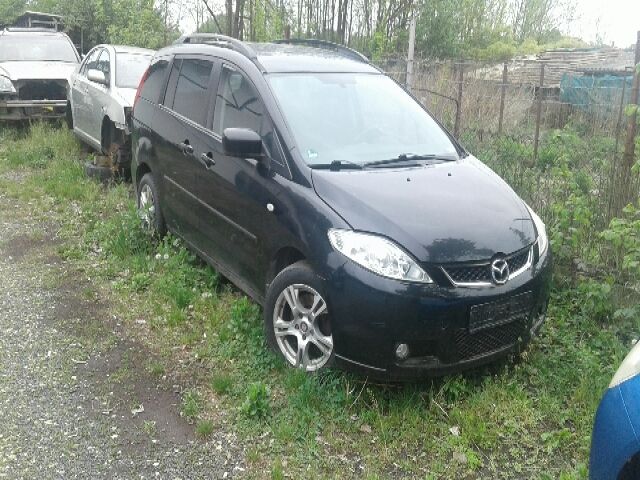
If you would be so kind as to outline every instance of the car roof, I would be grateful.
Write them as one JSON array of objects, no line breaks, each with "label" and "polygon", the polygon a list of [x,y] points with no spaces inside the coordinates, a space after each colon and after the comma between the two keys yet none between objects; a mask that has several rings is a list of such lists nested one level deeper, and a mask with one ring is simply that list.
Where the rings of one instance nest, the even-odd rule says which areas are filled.
[{"label": "car roof", "polygon": [[114,50],[118,53],[129,53],[136,54],[151,55],[155,54],[155,50],[137,47],[128,46],[122,45],[111,45]]},{"label": "car roof", "polygon": [[236,49],[223,45],[223,42],[215,41],[211,43],[185,43],[172,45],[160,51],[160,54],[175,54],[179,53],[192,54],[209,54],[222,57],[232,58],[239,52],[254,61],[264,73],[324,72],[341,73],[379,73],[378,69],[367,62],[356,52],[352,52],[338,50],[339,46],[323,48],[316,46],[272,42],[266,43],[238,42],[241,48]]}]

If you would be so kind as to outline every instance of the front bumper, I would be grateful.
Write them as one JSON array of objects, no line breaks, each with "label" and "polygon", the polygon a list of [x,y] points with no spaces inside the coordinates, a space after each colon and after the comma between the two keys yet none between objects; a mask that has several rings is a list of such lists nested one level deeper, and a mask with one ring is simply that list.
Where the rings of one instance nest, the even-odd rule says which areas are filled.
[{"label": "front bumper", "polygon": [[[327,294],[331,312],[336,361],[342,367],[378,378],[390,380],[408,380],[457,372],[492,361],[524,347],[541,326],[545,317],[550,291],[552,268],[551,254],[548,250],[530,269],[504,285],[479,288],[447,287],[404,283],[380,277],[348,261],[333,272],[327,282]],[[491,302],[500,302],[524,293],[528,299],[527,308],[502,325],[484,328],[471,333],[469,323],[471,307]],[[396,357],[395,350],[399,343],[408,344],[410,355],[402,361]]]},{"label": "front bumper", "polygon": [[33,119],[56,118],[64,117],[66,108],[67,100],[0,100],[0,120],[7,120],[16,121]]}]

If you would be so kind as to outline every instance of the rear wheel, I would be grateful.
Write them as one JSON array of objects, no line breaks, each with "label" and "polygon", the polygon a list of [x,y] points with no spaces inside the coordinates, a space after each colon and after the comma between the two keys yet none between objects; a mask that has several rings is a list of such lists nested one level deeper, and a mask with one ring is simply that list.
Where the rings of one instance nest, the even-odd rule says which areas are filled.
[{"label": "rear wheel", "polygon": [[152,235],[163,237],[166,233],[166,225],[161,211],[158,190],[153,177],[152,173],[146,173],[140,181],[137,191],[137,198],[138,214],[141,220],[142,225],[145,230]]},{"label": "rear wheel", "polygon": [[291,366],[310,372],[317,371],[331,365],[334,359],[334,348],[330,315],[322,280],[306,262],[297,262],[280,272],[269,287],[264,310],[264,323],[266,336],[271,347]]}]

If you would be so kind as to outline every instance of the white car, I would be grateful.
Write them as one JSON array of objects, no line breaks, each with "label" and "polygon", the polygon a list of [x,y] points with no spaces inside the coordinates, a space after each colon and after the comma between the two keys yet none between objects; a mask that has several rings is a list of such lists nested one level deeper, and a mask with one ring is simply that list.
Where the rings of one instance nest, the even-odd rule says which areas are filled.
[{"label": "white car", "polygon": [[125,46],[99,45],[91,50],[70,78],[67,111],[67,122],[71,130],[84,142],[105,156],[108,164],[102,166],[110,169],[115,173],[127,174],[130,163],[130,116],[138,85],[148,66],[155,51],[151,50]]},{"label": "white car", "polygon": [[0,31],[0,121],[22,121],[40,118],[64,118],[67,99],[68,79],[78,65],[80,58],[72,42],[66,34],[52,30],[31,28],[11,28]]}]

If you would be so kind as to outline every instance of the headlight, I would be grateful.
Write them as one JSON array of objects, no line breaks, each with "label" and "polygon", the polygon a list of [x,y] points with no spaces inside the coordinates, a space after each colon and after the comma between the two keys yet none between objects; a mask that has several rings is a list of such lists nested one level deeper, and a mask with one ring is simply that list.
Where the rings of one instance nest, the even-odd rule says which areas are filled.
[{"label": "headlight", "polygon": [[538,237],[537,239],[539,255],[541,256],[546,250],[548,246],[548,239],[545,225],[539,216],[525,203],[534,222]]},{"label": "headlight", "polygon": [[637,375],[640,371],[640,342],[639,340],[625,358],[618,369],[610,383],[609,388],[615,387]]},{"label": "headlight", "polygon": [[379,236],[355,232],[351,230],[331,229],[328,233],[329,240],[334,248],[354,262],[375,273],[388,278],[413,282],[432,283],[432,279],[428,275],[409,255],[391,241]]},{"label": "headlight", "polygon": [[16,93],[16,91],[13,84],[9,78],[2,76],[0,76],[0,92],[3,92]]}]

